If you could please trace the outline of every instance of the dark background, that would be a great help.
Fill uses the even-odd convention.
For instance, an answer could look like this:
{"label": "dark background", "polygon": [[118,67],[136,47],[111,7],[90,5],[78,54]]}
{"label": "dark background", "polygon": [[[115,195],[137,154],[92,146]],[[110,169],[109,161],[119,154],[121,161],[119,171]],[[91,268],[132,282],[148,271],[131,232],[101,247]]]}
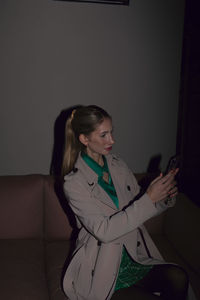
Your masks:
{"label": "dark background", "polygon": [[199,189],[200,183],[200,126],[200,5],[199,1],[191,0],[186,0],[185,12],[183,46],[180,92],[179,109],[178,124],[177,143],[177,152],[181,157],[181,162],[179,180],[180,190],[184,192],[196,203],[200,205]]}

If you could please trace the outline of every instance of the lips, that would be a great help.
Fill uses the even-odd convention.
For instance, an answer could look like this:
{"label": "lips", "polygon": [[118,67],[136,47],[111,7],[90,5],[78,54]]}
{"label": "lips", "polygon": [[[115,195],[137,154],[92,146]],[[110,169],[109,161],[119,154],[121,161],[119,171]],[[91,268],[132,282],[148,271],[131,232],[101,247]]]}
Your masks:
{"label": "lips", "polygon": [[111,151],[112,150],[112,146],[106,148],[105,147],[106,151]]}

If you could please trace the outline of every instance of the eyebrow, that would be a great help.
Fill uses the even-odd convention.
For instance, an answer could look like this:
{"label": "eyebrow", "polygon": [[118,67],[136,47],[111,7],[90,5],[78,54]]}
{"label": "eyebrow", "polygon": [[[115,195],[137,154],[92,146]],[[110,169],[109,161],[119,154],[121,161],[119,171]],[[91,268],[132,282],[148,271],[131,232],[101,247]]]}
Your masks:
{"label": "eyebrow", "polygon": [[108,133],[113,131],[113,127],[111,131],[107,130],[100,132],[100,134],[103,134]]}
{"label": "eyebrow", "polygon": [[114,128],[114,126],[112,126],[111,130],[106,130],[98,132],[101,134],[104,134],[109,132],[113,132]]}

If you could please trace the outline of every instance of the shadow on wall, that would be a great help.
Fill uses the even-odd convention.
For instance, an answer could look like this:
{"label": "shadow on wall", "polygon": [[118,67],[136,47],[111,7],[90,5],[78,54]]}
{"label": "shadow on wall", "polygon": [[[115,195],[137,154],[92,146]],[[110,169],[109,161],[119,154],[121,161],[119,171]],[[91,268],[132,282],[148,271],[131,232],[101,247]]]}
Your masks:
{"label": "shadow on wall", "polygon": [[151,157],[146,171],[145,174],[138,174],[137,178],[138,180],[138,182],[142,189],[142,191],[145,191],[151,182],[153,180],[161,173],[160,164],[162,158],[161,154],[154,155],[156,156]]}

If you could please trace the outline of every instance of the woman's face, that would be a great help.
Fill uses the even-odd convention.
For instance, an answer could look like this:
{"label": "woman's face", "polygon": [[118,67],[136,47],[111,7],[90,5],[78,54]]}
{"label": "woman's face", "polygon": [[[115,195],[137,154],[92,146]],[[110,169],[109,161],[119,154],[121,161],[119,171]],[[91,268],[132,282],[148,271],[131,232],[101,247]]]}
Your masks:
{"label": "woman's face", "polygon": [[88,155],[98,162],[99,158],[99,156],[103,155],[107,155],[112,149],[112,145],[114,144],[114,140],[112,134],[112,123],[111,119],[107,118],[105,118],[101,124],[97,126],[96,130],[95,130],[88,136],[82,135],[80,136],[80,140],[86,147],[86,151]]}

